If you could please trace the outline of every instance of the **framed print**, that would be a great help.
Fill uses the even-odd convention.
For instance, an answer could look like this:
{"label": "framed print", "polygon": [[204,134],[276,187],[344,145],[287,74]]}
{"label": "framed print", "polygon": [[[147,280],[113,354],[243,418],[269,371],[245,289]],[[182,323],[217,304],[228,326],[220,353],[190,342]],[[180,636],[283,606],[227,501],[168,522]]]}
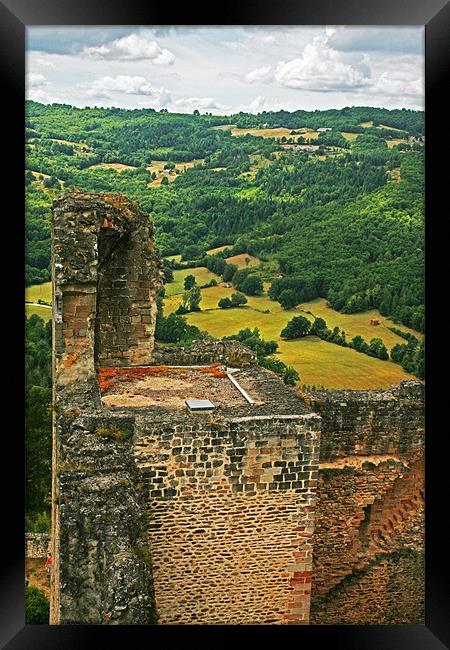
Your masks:
{"label": "framed print", "polygon": [[13,329],[25,340],[25,436],[8,436],[17,466],[17,488],[5,490],[10,549],[4,563],[2,633],[7,648],[94,645],[103,634],[147,639],[235,632],[278,635],[294,632],[300,642],[329,641],[341,648],[440,648],[450,641],[444,576],[443,485],[445,455],[440,451],[445,384],[436,371],[443,362],[437,281],[442,275],[441,227],[446,123],[442,94],[448,69],[449,5],[398,5],[286,7],[241,7],[235,16],[228,6],[219,21],[183,7],[172,26],[166,8],[76,6],[37,2],[30,8],[12,0],[1,5],[8,123],[8,181],[4,191],[13,199],[18,247],[25,237],[24,269],[26,318]]}

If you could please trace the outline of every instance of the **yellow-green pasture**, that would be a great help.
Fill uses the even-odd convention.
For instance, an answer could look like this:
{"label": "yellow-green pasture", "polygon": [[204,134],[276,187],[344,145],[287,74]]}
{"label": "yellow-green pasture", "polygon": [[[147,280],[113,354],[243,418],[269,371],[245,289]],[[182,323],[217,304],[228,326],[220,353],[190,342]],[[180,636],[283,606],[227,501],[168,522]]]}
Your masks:
{"label": "yellow-green pasture", "polygon": [[199,267],[197,268],[193,268],[174,270],[173,274],[174,276],[174,281],[165,285],[166,296],[177,294],[180,294],[184,292],[184,280],[187,275],[193,275],[196,279],[197,284],[200,285],[208,283],[213,279],[219,282],[221,277],[209,271],[206,267]]}
{"label": "yellow-green pasture", "polygon": [[[163,175],[162,171],[168,161],[152,161],[150,165],[147,166],[147,170],[151,173],[154,172],[158,177],[147,185],[154,187],[160,185],[164,177],[167,177],[169,182],[173,182],[176,178],[178,174],[173,171],[167,175]],[[204,159],[192,159],[194,160],[183,162],[174,162],[175,168],[181,173],[185,171],[189,168],[198,166],[203,164]]]}
{"label": "yellow-green pasture", "polygon": [[40,299],[41,299],[51,304],[52,298],[52,282],[45,282],[47,283],[32,285],[25,289],[25,301],[35,303]]}
{"label": "yellow-green pasture", "polygon": [[226,249],[226,248],[230,248],[234,245],[232,244],[227,244],[229,245],[224,245],[207,250],[207,254],[212,255],[216,254]]}
{"label": "yellow-green pasture", "polygon": [[401,143],[405,143],[409,142],[405,139],[399,138],[393,138],[395,139],[387,140],[386,141],[387,145],[389,149],[393,148],[394,146],[399,144]]}
{"label": "yellow-green pasture", "polygon": [[41,306],[37,305],[33,305],[25,304],[25,312],[28,319],[31,315],[35,314],[41,317],[45,321],[51,320],[52,316],[52,310],[46,307]]}
{"label": "yellow-green pasture", "polygon": [[[358,333],[368,341],[375,337],[381,338],[389,349],[393,344],[405,341],[383,326],[370,326],[370,319],[376,317],[388,324],[391,324],[375,310],[361,314],[346,315],[335,312],[326,306],[326,301],[322,299],[315,300],[289,311],[283,310],[278,303],[269,299],[267,295],[259,296],[249,296],[247,305],[239,308],[222,310],[216,309],[218,301],[222,298],[230,295],[236,290],[219,285],[202,290],[201,311],[187,315],[188,322],[218,338],[236,333],[241,329],[258,327],[264,339],[277,341],[279,350],[275,357],[292,366],[300,373],[300,384],[322,385],[328,388],[368,389],[385,387],[413,377],[403,371],[400,366],[389,361],[383,361],[321,340],[316,337],[307,337],[294,341],[282,341],[279,333],[295,315],[304,315],[312,320],[312,317],[301,310],[310,311],[324,318],[330,327],[337,325],[346,332],[348,341]],[[175,311],[181,301],[181,295],[165,298],[164,311],[166,315]],[[400,329],[411,331],[401,325]]]}
{"label": "yellow-green pasture", "polygon": [[227,130],[231,129],[235,127],[235,125],[231,124],[227,124],[223,125],[219,125],[211,127],[209,127],[213,130]]}
{"label": "yellow-green pasture", "polygon": [[253,180],[259,170],[270,165],[272,161],[264,157],[259,154],[250,154],[249,156],[251,164],[249,171],[244,172],[239,175],[247,180]]}
{"label": "yellow-green pasture", "polygon": [[377,128],[382,129],[388,129],[394,131],[403,132],[403,130],[395,127],[384,125],[380,124]]}
{"label": "yellow-green pasture", "polygon": [[[248,253],[243,253],[225,259],[228,264],[233,264],[237,265],[239,269],[255,266],[259,265],[262,262],[258,258],[253,256]],[[248,263],[245,261],[248,260]]]}
{"label": "yellow-green pasture", "polygon": [[346,132],[341,132],[341,134],[346,140],[353,141],[357,138],[359,134],[358,133]]}
{"label": "yellow-green pasture", "polygon": [[163,259],[172,260],[177,262],[181,262],[181,254],[178,254],[176,255],[167,256]]}
{"label": "yellow-green pasture", "polygon": [[[377,309],[373,309],[365,312],[353,314],[343,314],[334,310],[327,306],[327,301],[321,297],[300,305],[299,304],[298,309],[312,312],[313,316],[323,318],[326,322],[328,327],[332,329],[337,326],[346,333],[346,337],[349,342],[355,335],[361,335],[368,343],[373,337],[381,338],[389,351],[395,344],[404,342],[404,340],[386,328],[394,326],[403,331],[411,333],[418,338],[423,338],[422,334],[403,325],[397,325],[392,321],[382,316]],[[370,325],[371,319],[380,319],[381,325]],[[303,314],[306,316],[312,318],[307,314]]]}
{"label": "yellow-green pasture", "polygon": [[122,171],[131,169],[132,170],[136,169],[136,167],[134,166],[129,165],[120,163],[100,163],[89,166],[89,169],[102,169],[100,168],[109,169],[114,169],[115,171],[122,172]]}
{"label": "yellow-green pasture", "polygon": [[[283,127],[273,128],[247,128],[249,129],[235,127],[231,129],[232,136],[237,136],[250,135],[258,137],[271,138],[278,138],[285,137],[294,139],[299,136],[309,139],[317,138],[320,134],[316,131],[312,131],[307,129],[292,129]],[[297,135],[290,135],[293,130],[297,131]]]}
{"label": "yellow-green pasture", "polygon": [[322,340],[314,336],[308,336],[303,339],[294,341],[279,341],[279,353],[273,357],[278,358],[288,365],[293,366],[300,374],[300,384],[320,386],[330,389],[373,389],[386,388],[403,380],[414,378],[397,365],[390,361],[383,361],[360,353],[349,348],[345,348]]}
{"label": "yellow-green pasture", "polygon": [[[51,303],[52,299],[52,291],[51,282],[46,282],[46,283],[28,286],[25,290],[25,300],[32,303],[36,303],[40,298],[46,302]],[[34,304],[25,304],[25,312],[28,318],[33,314],[36,314],[45,320],[50,320],[52,316],[52,310],[47,307]]]}
{"label": "yellow-green pasture", "polygon": [[358,125],[364,128],[368,128],[373,126],[373,122],[371,119],[370,121],[362,122]]}

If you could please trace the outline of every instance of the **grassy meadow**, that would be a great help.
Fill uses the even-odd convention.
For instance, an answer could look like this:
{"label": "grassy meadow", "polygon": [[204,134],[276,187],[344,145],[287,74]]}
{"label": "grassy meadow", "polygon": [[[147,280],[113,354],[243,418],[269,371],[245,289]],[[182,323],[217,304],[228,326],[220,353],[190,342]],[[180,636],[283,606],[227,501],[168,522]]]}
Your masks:
{"label": "grassy meadow", "polygon": [[[277,341],[279,348],[275,357],[292,366],[300,373],[300,383],[328,388],[355,389],[367,389],[384,388],[412,377],[398,365],[388,361],[383,361],[325,341],[313,336],[293,341],[282,341],[279,333],[295,315],[303,315],[312,321],[313,317],[308,312],[325,319],[330,329],[337,325],[346,332],[347,340],[358,334],[368,341],[375,337],[381,338],[389,350],[397,343],[404,343],[403,339],[386,328],[394,323],[382,317],[377,310],[356,314],[342,314],[329,308],[324,299],[316,299],[288,311],[283,310],[279,304],[266,296],[249,296],[247,305],[236,309],[219,310],[216,305],[220,299],[230,295],[236,290],[219,285],[202,290],[201,311],[186,315],[188,322],[218,338],[231,335],[246,327],[258,327],[264,339]],[[171,290],[164,302],[164,315],[174,312],[181,303],[181,297]],[[372,318],[379,318],[382,323],[377,326],[369,325]],[[400,325],[399,328],[421,337],[419,333]],[[166,286],[166,291],[170,288],[172,283]]]}
{"label": "grassy meadow", "polygon": [[[389,330],[387,326],[395,326],[420,338],[421,334],[407,327],[395,325],[392,321],[381,316],[377,309],[355,314],[341,314],[328,307],[326,299],[320,298],[302,304],[291,310],[284,311],[277,301],[273,301],[265,294],[258,296],[248,296],[248,305],[235,309],[219,310],[216,305],[221,298],[230,296],[236,289],[226,287],[220,282],[217,286],[202,289],[201,311],[186,315],[188,322],[218,338],[231,335],[246,327],[258,327],[263,338],[277,341],[279,348],[274,357],[295,368],[300,374],[300,384],[346,389],[369,389],[384,388],[412,377],[398,365],[388,361],[383,361],[325,341],[313,336],[293,341],[283,341],[280,337],[280,332],[295,315],[302,315],[312,320],[316,317],[324,318],[330,328],[337,326],[346,333],[347,341],[359,334],[367,341],[375,337],[381,338],[389,351],[396,343],[404,343],[403,339]],[[214,278],[219,282],[221,278],[204,267],[174,270],[174,281],[166,285],[166,296],[164,300],[164,315],[174,312],[181,303],[185,277],[190,274],[194,275],[199,285],[205,284]],[[35,303],[40,299],[51,302],[51,281],[43,284],[27,287],[24,300]],[[52,311],[44,306],[26,304],[26,316],[37,314],[46,321],[51,319]],[[241,268],[245,267],[245,256],[250,258],[249,266],[260,263],[259,259],[244,253],[227,259]],[[369,324],[372,318],[378,318],[382,323],[376,326]],[[226,247],[222,246],[212,250],[216,252]],[[268,290],[269,284],[265,282],[264,289]]]}

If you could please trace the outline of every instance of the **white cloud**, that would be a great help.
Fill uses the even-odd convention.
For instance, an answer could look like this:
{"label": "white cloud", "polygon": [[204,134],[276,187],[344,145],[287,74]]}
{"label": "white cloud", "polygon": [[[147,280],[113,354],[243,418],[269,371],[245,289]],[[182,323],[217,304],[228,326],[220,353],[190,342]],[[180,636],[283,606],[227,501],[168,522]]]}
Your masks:
{"label": "white cloud", "polygon": [[244,76],[244,80],[249,83],[260,82],[265,82],[273,80],[273,75],[271,66],[262,66],[251,71]]}
{"label": "white cloud", "polygon": [[157,65],[166,65],[173,64],[175,60],[173,53],[166,49],[162,49],[154,39],[153,41],[150,35],[133,33],[110,42],[99,46],[87,47],[83,49],[82,54],[94,58],[131,61],[148,60]]}
{"label": "white cloud", "polygon": [[27,99],[31,100],[45,104],[54,103],[58,103],[60,100],[49,95],[45,90],[39,89],[30,89],[26,95]]}
{"label": "white cloud", "polygon": [[326,39],[322,37],[315,37],[312,42],[306,45],[301,56],[285,63],[280,61],[275,71],[275,78],[282,85],[287,87],[312,91],[353,90],[365,85],[369,82],[363,71],[350,63],[343,61],[338,52],[328,47]]}
{"label": "white cloud", "polygon": [[44,85],[48,85],[49,83],[45,76],[41,74],[35,73],[29,73],[27,79],[27,87],[30,88],[38,88],[43,86]]}
{"label": "white cloud", "polygon": [[130,95],[141,95],[151,97],[159,103],[169,101],[170,95],[168,89],[155,87],[143,77],[139,76],[119,75],[115,77],[107,76],[95,80],[90,84],[77,84],[80,88],[85,89],[85,94],[90,97],[107,98],[111,98],[114,93]]}
{"label": "white cloud", "polygon": [[52,68],[56,68],[54,62],[44,55],[44,56],[37,57],[35,60],[35,63],[40,66]]}
{"label": "white cloud", "polygon": [[216,101],[213,97],[190,97],[176,100],[172,105],[172,106],[175,111],[186,112],[195,110],[195,109],[207,111],[214,109],[219,110],[227,110],[229,107]]}
{"label": "white cloud", "polygon": [[424,93],[423,83],[423,79],[418,77],[412,73],[406,74],[400,71],[391,71],[387,72],[383,72],[374,84],[371,86],[370,91],[376,94],[391,96],[409,96],[422,97]]}
{"label": "white cloud", "polygon": [[284,107],[279,103],[278,98],[272,99],[270,101],[265,97],[260,95],[254,98],[250,103],[246,104],[241,104],[232,112],[247,112],[252,114],[256,114],[264,111],[268,111],[272,110],[275,111],[280,110]]}

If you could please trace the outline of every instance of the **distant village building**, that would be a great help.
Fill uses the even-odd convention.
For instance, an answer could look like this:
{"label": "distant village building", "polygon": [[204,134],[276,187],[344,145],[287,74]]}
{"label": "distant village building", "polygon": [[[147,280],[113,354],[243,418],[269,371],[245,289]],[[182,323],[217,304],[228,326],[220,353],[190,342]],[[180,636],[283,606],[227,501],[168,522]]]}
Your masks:
{"label": "distant village building", "polygon": [[380,325],[381,323],[382,322],[378,319],[371,319],[370,324],[373,325]]}
{"label": "distant village building", "polygon": [[321,127],[317,129],[317,132],[321,132],[332,131],[332,128],[328,127]]}

